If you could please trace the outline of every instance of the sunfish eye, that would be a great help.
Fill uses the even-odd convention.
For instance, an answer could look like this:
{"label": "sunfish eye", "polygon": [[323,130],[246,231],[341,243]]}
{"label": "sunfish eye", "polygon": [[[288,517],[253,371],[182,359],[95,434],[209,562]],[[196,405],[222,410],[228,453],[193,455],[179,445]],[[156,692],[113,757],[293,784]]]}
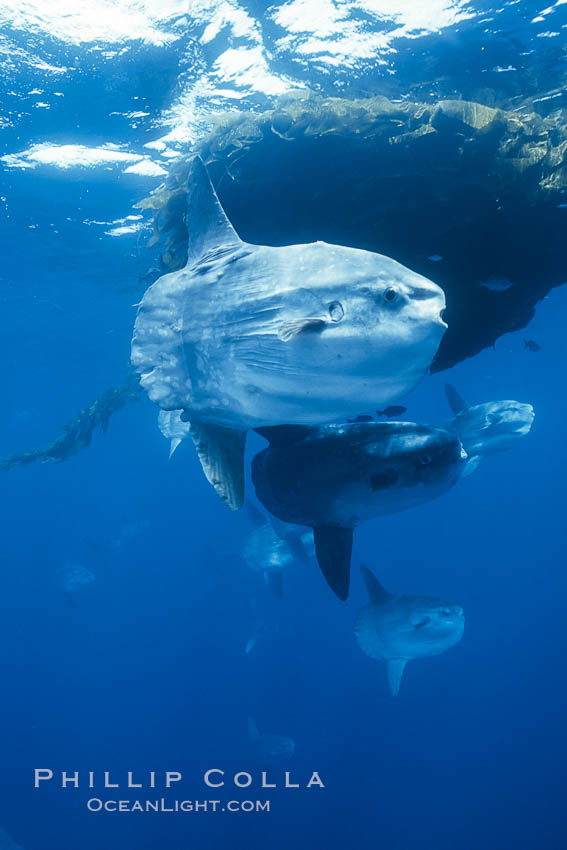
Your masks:
{"label": "sunfish eye", "polygon": [[397,291],[394,288],[390,287],[385,290],[383,297],[385,301],[389,303],[393,303],[397,299],[398,295]]}
{"label": "sunfish eye", "polygon": [[419,462],[423,465],[428,465],[432,462],[432,458],[431,457],[427,455],[422,455],[424,456],[420,457]]}
{"label": "sunfish eye", "polygon": [[339,301],[334,301],[329,304],[328,311],[332,322],[340,322],[344,316],[344,309],[342,305]]}

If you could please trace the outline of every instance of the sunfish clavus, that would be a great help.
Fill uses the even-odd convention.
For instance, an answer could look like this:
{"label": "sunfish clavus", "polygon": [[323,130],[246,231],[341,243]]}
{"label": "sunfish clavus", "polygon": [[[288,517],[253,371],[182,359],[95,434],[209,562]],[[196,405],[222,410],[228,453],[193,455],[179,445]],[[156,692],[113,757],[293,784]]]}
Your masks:
{"label": "sunfish clavus", "polygon": [[371,602],[360,611],[355,628],[356,637],[362,650],[371,657],[386,662],[388,670],[388,681],[392,695],[398,695],[401,679],[407,662],[413,659],[434,656],[442,653],[460,641],[464,630],[464,615],[461,607],[434,597],[419,595],[397,595],[387,592],[368,568],[361,564],[361,570]]}
{"label": "sunfish clavus", "polygon": [[164,410],[182,410],[208,480],[231,508],[241,508],[244,497],[244,446],[247,429],[284,424],[319,424],[358,414],[362,409],[386,405],[410,391],[420,381],[431,363],[447,326],[441,319],[446,300],[440,287],[390,258],[371,252],[319,242],[281,247],[258,246],[242,242],[225,215],[202,161],[196,156],[191,165],[188,180],[188,259],[185,268],[161,277],[146,292],[139,306],[132,343],[132,362],[149,397]]}

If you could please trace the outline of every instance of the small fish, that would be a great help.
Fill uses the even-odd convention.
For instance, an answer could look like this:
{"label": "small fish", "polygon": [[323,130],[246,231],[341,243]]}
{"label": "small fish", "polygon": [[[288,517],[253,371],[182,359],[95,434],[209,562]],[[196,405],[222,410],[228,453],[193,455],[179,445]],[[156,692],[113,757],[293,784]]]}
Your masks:
{"label": "small fish", "polygon": [[534,340],[528,340],[524,339],[524,344],[525,348],[532,352],[536,353],[540,351],[541,349],[540,345]]}
{"label": "small fish", "polygon": [[374,421],[372,416],[368,415],[359,415],[353,419],[348,419],[347,417],[347,422],[351,423],[355,423],[368,422]]}
{"label": "small fish", "polygon": [[407,412],[407,408],[403,406],[399,405],[393,405],[386,407],[383,411],[377,410],[376,413],[378,418],[384,416],[390,418],[397,416],[400,416]]}
{"label": "small fish", "polygon": [[436,255],[432,255],[427,258],[430,261],[435,262],[439,262],[443,260],[443,257],[440,255],[434,254]]}
{"label": "small fish", "polygon": [[477,284],[478,287],[484,288],[490,291],[503,292],[512,288],[513,284],[509,279],[502,277],[497,277],[495,276],[483,281],[479,281]]}

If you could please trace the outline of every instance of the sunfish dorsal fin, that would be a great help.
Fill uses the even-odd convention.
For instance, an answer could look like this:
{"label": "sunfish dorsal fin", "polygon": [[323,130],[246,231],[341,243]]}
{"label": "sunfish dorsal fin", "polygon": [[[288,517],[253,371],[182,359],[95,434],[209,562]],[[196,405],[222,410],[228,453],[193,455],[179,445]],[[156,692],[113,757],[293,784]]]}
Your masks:
{"label": "sunfish dorsal fin", "polygon": [[244,457],[246,432],[210,424],[191,421],[190,426],[190,433],[196,448],[205,475],[223,501],[233,510],[238,510],[242,507],[244,500]]}
{"label": "sunfish dorsal fin", "polygon": [[279,447],[290,445],[310,435],[312,429],[308,426],[298,425],[282,425],[280,426],[274,426],[260,427],[255,429],[256,433],[265,438],[272,446]]}
{"label": "sunfish dorsal fin", "polygon": [[468,408],[469,406],[463,398],[453,386],[447,383],[445,386],[445,391],[448,402],[454,414],[457,414]]}
{"label": "sunfish dorsal fin", "polygon": [[370,601],[376,604],[385,604],[392,596],[381,584],[371,571],[363,564],[360,565],[361,573],[365,583]]}
{"label": "sunfish dorsal fin", "polygon": [[186,221],[188,233],[187,264],[191,265],[201,258],[206,252],[222,245],[237,245],[242,242],[227,217],[221,205],[204,164],[201,158],[197,156],[191,161],[187,182],[187,216]]}
{"label": "sunfish dorsal fin", "polygon": [[348,599],[350,574],[350,567],[353,539],[353,529],[335,526],[313,528],[317,560],[327,582],[337,597],[343,601]]}
{"label": "sunfish dorsal fin", "polygon": [[407,659],[403,658],[396,658],[394,659],[390,659],[387,664],[388,682],[390,690],[393,696],[397,696],[399,692],[401,681],[405,667],[407,663]]}

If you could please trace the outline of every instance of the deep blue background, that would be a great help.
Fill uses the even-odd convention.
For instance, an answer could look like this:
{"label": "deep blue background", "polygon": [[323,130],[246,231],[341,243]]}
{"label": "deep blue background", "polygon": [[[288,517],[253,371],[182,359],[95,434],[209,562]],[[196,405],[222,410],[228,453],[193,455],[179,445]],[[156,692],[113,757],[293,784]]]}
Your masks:
{"label": "deep blue background", "polygon": [[[27,850],[145,850],[149,848],[368,846],[396,850],[417,846],[439,850],[559,850],[565,846],[565,623],[565,329],[567,290],[559,288],[542,303],[529,330],[502,338],[494,349],[428,380],[405,402],[415,420],[442,424],[449,416],[442,385],[448,379],[473,403],[509,397],[535,405],[533,433],[511,452],[491,458],[440,501],[366,525],[357,532],[353,565],[364,559],[390,591],[437,595],[463,605],[467,624],[462,642],[445,655],[409,664],[398,699],[387,691],[385,669],[359,652],[352,626],[365,597],[356,569],[350,600],[342,605],[330,593],[316,567],[291,569],[281,605],[243,564],[240,550],[249,528],[245,516],[229,514],[206,482],[190,445],[182,445],[171,462],[156,423],[156,410],[144,397],[115,417],[106,436],[65,464],[34,466],[1,474],[2,509],[0,663],[1,825]],[[155,258],[145,245],[149,233],[114,239],[82,221],[122,218],[149,188],[140,178],[102,170],[88,175],[47,169],[2,172],[0,300],[2,329],[0,455],[51,442],[61,424],[125,374],[135,308],[145,286],[139,280]],[[88,790],[32,789],[33,767],[61,770],[183,770],[187,783],[174,794],[192,799],[217,798],[200,783],[205,768],[260,771],[247,738],[247,717],[253,713],[261,729],[293,736],[297,753],[288,766],[301,781],[318,769],[327,788],[273,793],[270,815],[92,815],[83,808]],[[19,150],[46,136],[68,141],[83,104],[80,91],[62,114],[43,113],[3,137],[6,151]],[[156,110],[172,88],[177,65],[170,54],[154,75],[125,76],[115,86],[141,86]],[[60,571],[67,564],[82,564],[97,577],[70,607],[63,594]],[[92,114],[92,145],[114,139],[105,105]],[[260,619],[264,634],[250,656],[243,651]],[[263,791],[235,793],[228,787],[224,798],[265,798]],[[524,335],[542,344],[537,355],[524,349]]]}

